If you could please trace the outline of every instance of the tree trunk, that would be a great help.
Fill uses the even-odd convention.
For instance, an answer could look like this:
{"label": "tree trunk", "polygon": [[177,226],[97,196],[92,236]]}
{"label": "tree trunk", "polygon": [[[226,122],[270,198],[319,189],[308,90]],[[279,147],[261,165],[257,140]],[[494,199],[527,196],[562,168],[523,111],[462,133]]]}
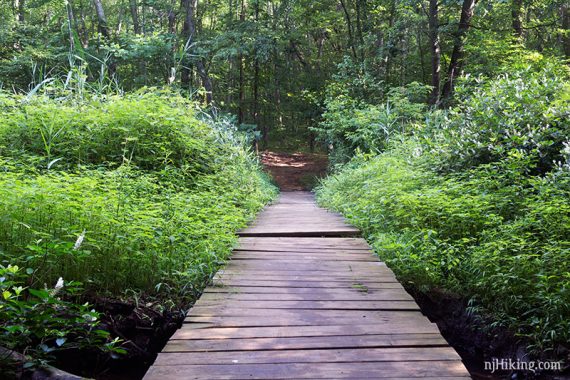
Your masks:
{"label": "tree trunk", "polygon": [[[106,18],[103,6],[101,0],[93,0],[95,7],[97,15],[99,32],[104,38],[108,43],[110,40],[110,36]],[[109,57],[109,61],[106,63],[109,77],[114,77],[116,72],[116,65],[115,61],[113,57]]]}
{"label": "tree trunk", "polygon": [[447,102],[453,94],[454,90],[455,81],[459,75],[463,65],[465,37],[470,26],[471,20],[473,16],[475,7],[477,0],[463,0],[463,2],[460,21],[455,35],[455,39],[453,51],[451,57],[447,74],[447,78],[442,91],[442,99]]}
{"label": "tree trunk", "polygon": [[561,10],[562,16],[562,29],[565,33],[563,37],[563,48],[566,58],[570,60],[570,5],[564,5]]}
{"label": "tree trunk", "polygon": [[103,6],[101,0],[93,0],[98,20],[98,25],[99,31],[104,38],[109,39],[109,35],[107,22]]}
{"label": "tree trunk", "polygon": [[173,34],[175,34],[176,22],[176,13],[174,9],[176,1],[172,0],[171,0],[170,7],[168,14],[168,33]]}
{"label": "tree trunk", "polygon": [[140,25],[138,11],[138,7],[137,0],[129,0],[129,3],[131,15],[133,23],[133,29],[135,34],[137,34],[137,35],[141,33]]}
{"label": "tree trunk", "polygon": [[431,79],[432,91],[429,98],[429,104],[433,105],[437,104],[439,100],[440,84],[441,56],[441,51],[439,35],[439,13],[438,0],[430,0],[429,5],[428,21],[431,53],[432,58],[431,67]]}
{"label": "tree trunk", "polygon": [[[185,12],[185,18],[183,28],[183,35],[187,41],[187,45],[189,48],[196,34],[195,17],[195,13],[197,5],[197,0],[182,0],[182,5]],[[202,58],[198,58],[195,63],[199,75],[206,93],[206,99],[205,97],[206,104],[210,105],[213,100],[213,86],[204,64]],[[182,68],[182,83],[187,86],[190,82],[190,73],[189,62]]]}
{"label": "tree trunk", "polygon": [[[239,92],[238,99],[239,103],[238,108],[238,123],[241,124],[244,122],[244,118],[245,110],[244,111],[245,103],[245,77],[244,58],[243,54],[240,48],[240,52],[238,56],[239,74]],[[241,0],[241,7],[239,19],[241,24],[245,23],[246,13],[246,0]]]}
{"label": "tree trunk", "polygon": [[[257,48],[254,48],[254,70],[253,93],[253,118],[258,130],[262,127],[260,125],[259,102],[259,93],[260,71],[260,67]],[[259,22],[259,0],[256,0],[254,4],[255,17],[256,27],[256,33],[258,36],[259,32],[258,24]],[[267,141],[267,129],[263,127],[262,132],[263,136],[263,140],[266,145]]]}
{"label": "tree trunk", "polygon": [[355,47],[353,34],[353,30],[352,21],[349,14],[346,4],[344,0],[340,0],[340,3],[342,7],[345,17],[347,25],[348,37],[348,41],[354,58],[357,58],[356,48]]}
{"label": "tree trunk", "polygon": [[84,7],[83,0],[79,0],[79,14],[80,16],[78,25],[77,29],[80,36],[83,48],[88,48],[89,44],[89,34],[85,21],[85,12]]}
{"label": "tree trunk", "polygon": [[521,39],[523,34],[522,23],[522,10],[523,0],[512,0],[511,10],[512,18],[512,25],[514,34],[517,38]]}
{"label": "tree trunk", "polygon": [[25,19],[25,0],[15,0],[14,2],[14,6],[16,13],[16,20],[20,23],[24,23]]}
{"label": "tree trunk", "polygon": [[[384,79],[386,83],[390,83],[390,77],[392,62],[392,53],[390,49],[386,52],[385,63],[385,75]],[[392,29],[395,23],[396,19],[396,11],[397,7],[396,0],[391,0],[391,7],[389,19],[389,29]],[[381,44],[384,45],[385,41]],[[390,42],[389,40],[388,38],[388,42]]]}
{"label": "tree trunk", "polygon": [[362,0],[355,0],[356,17],[357,29],[357,34],[359,45],[359,49],[361,61],[364,61],[365,58],[364,45],[363,20],[362,22],[363,16],[363,11],[364,5]]}

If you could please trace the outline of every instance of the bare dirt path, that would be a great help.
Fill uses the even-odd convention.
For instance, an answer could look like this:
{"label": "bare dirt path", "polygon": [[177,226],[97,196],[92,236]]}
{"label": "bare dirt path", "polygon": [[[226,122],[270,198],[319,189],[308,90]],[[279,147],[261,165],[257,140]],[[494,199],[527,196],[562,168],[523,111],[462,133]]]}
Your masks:
{"label": "bare dirt path", "polygon": [[261,153],[261,159],[263,164],[266,169],[272,176],[282,191],[290,191],[311,190],[316,183],[316,178],[321,178],[325,176],[328,162],[326,154],[306,153],[281,153],[269,151],[265,151]]}

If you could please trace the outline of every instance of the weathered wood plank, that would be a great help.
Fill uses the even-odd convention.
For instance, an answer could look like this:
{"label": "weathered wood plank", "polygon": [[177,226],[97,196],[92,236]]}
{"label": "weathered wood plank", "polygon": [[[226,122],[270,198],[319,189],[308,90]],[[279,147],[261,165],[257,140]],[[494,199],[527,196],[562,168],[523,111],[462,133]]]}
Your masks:
{"label": "weathered wood plank", "polygon": [[313,292],[302,294],[266,294],[236,293],[232,294],[224,293],[204,293],[200,299],[206,301],[253,301],[356,301],[413,301],[412,297],[402,289],[382,289],[384,290],[369,294],[364,292],[352,291],[324,292]]}
{"label": "weathered wood plank", "polygon": [[401,362],[362,362],[357,365],[353,363],[321,363],[317,366],[313,363],[246,364],[218,365],[188,365],[156,366],[151,368],[147,375],[147,379],[163,380],[167,378],[202,379],[330,379],[367,379],[390,378],[416,378],[435,377],[439,378],[469,376],[460,361],[417,361],[412,364]]}
{"label": "weathered wood plank", "polygon": [[195,316],[188,316],[185,321],[187,323],[202,323],[209,324],[209,327],[235,327],[239,326],[260,327],[264,326],[327,325],[364,324],[381,324],[404,323],[400,321],[406,321],[412,324],[432,324],[421,313],[410,311],[372,311],[350,310],[311,310],[300,313],[294,311],[278,309],[266,309],[262,310],[256,314],[251,310],[240,311],[239,309],[232,309],[236,312],[222,313],[206,313]]}
{"label": "weathered wood plank", "polygon": [[214,283],[214,286],[218,286],[223,287],[227,286],[232,287],[245,287],[249,286],[254,287],[278,287],[301,288],[348,288],[360,289],[365,292],[368,289],[381,289],[398,287],[402,286],[394,279],[387,279],[379,278],[378,280],[368,281],[364,280],[351,282],[349,281],[294,281],[266,281],[244,280],[224,280]]}
{"label": "weathered wood plank", "polygon": [[231,302],[206,300],[201,299],[194,305],[204,307],[226,307],[231,305],[233,307],[255,309],[259,308],[266,309],[322,309],[345,310],[420,310],[415,301],[366,301],[362,300],[354,301],[267,301],[231,300]]}
{"label": "weathered wood plank", "polygon": [[[320,316],[341,317],[353,317],[356,323],[365,318],[378,318],[385,314],[400,313],[402,318],[407,318],[414,319],[419,312],[415,311],[374,310],[305,310],[301,312],[289,309],[245,309],[232,307],[229,305],[224,309],[196,306],[188,313],[188,317],[197,316],[239,316],[278,317],[283,317],[306,316],[310,317],[314,315]],[[429,323],[428,318],[423,318],[424,322]],[[379,323],[383,321],[380,319]]]}
{"label": "weathered wood plank", "polygon": [[458,354],[450,347],[398,347],[392,348],[339,349],[323,350],[313,350],[309,353],[305,351],[296,350],[268,351],[239,351],[206,353],[202,352],[190,353],[160,353],[155,365],[165,366],[172,365],[196,365],[205,363],[228,364],[264,364],[287,363],[325,363],[352,362],[356,363],[367,362],[396,362],[419,361],[454,361],[461,360]]}
{"label": "weathered wood plank", "polygon": [[272,350],[297,349],[295,350],[309,349],[358,348],[377,347],[435,347],[448,346],[447,342],[438,334],[388,334],[353,336],[323,336],[286,338],[282,337],[272,338],[230,339],[177,340],[170,340],[162,352],[197,352],[206,351],[210,352],[223,351]]}
{"label": "weathered wood plank", "polygon": [[189,328],[186,324],[173,335],[172,340],[209,339],[227,339],[250,338],[306,337],[329,336],[354,336],[396,333],[401,334],[438,333],[439,331],[434,324],[414,324],[404,321],[405,322],[389,325],[365,325],[353,324],[349,328],[345,325],[329,326],[305,326],[283,327],[247,327],[238,329],[228,328],[215,328],[198,330]]}
{"label": "weathered wood plank", "polygon": [[299,294],[303,294],[309,292],[320,292],[328,289],[332,291],[336,290],[341,291],[356,291],[366,293],[372,293],[381,291],[385,289],[403,289],[402,285],[396,281],[392,283],[383,283],[376,287],[367,287],[353,284],[349,287],[342,283],[332,283],[332,285],[318,288],[314,287],[299,287],[277,286],[269,287],[261,286],[212,286],[206,289],[204,293],[252,293]]}

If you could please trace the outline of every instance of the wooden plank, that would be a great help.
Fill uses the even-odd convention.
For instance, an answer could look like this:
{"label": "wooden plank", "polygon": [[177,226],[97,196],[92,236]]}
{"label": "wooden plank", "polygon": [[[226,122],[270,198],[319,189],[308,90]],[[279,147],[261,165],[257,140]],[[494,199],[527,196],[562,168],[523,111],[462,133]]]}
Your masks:
{"label": "wooden plank", "polygon": [[262,239],[251,237],[241,237],[239,240],[239,247],[242,249],[248,249],[246,247],[254,247],[258,248],[263,247],[269,250],[273,250],[276,248],[288,248],[297,249],[308,248],[349,249],[354,249],[358,248],[367,250],[371,249],[363,238],[325,238],[313,237],[309,238],[295,237],[267,237]]}
{"label": "wooden plank", "polygon": [[379,281],[380,282],[396,282],[395,277],[387,275],[381,276],[376,276],[372,275],[365,277],[358,278],[354,276],[343,276],[339,275],[335,276],[331,276],[321,275],[317,277],[313,276],[294,275],[288,276],[286,274],[278,275],[257,275],[253,274],[244,274],[240,276],[236,275],[223,275],[219,277],[217,276],[214,277],[214,282],[218,284],[229,284],[233,281],[264,281],[268,282],[299,281],[310,283],[329,282],[339,282],[346,283],[343,285],[362,284],[362,281],[373,282]]}
{"label": "wooden plank", "polygon": [[236,268],[267,269],[282,270],[310,270],[314,271],[333,270],[367,271],[370,272],[375,271],[379,273],[385,272],[385,266],[381,265],[375,265],[378,263],[372,262],[324,262],[322,261],[306,262],[302,264],[293,262],[264,261],[258,260],[251,260],[246,263],[244,259],[230,262],[227,267]]}
{"label": "wooden plank", "polygon": [[404,321],[401,323],[389,325],[364,325],[354,324],[349,327],[342,325],[325,326],[263,327],[246,327],[238,329],[230,328],[192,329],[185,324],[173,335],[172,340],[211,339],[265,338],[302,337],[335,336],[348,336],[371,335],[395,333],[402,334],[436,333],[440,332],[434,324],[411,324],[408,322]]}
{"label": "wooden plank", "polygon": [[150,369],[145,379],[150,380],[162,380],[166,378],[181,379],[293,379],[367,379],[390,378],[424,378],[428,376],[440,378],[464,376],[468,376],[468,374],[460,361],[415,361],[412,366],[408,363],[396,362],[324,363],[317,365],[311,363],[246,364],[217,365],[193,365],[155,366]]}
{"label": "wooden plank", "polygon": [[239,351],[206,353],[202,352],[188,353],[160,353],[155,364],[160,366],[183,365],[196,365],[206,363],[214,363],[223,365],[242,364],[306,363],[327,363],[350,362],[358,363],[365,362],[447,361],[456,361],[461,359],[455,351],[449,347],[398,347],[394,348],[381,348],[314,350],[309,353],[305,351],[295,350],[267,351]]}
{"label": "wooden plank", "polygon": [[310,349],[356,348],[371,347],[435,347],[448,346],[447,342],[438,334],[386,334],[354,336],[327,336],[305,337],[288,337],[241,339],[213,339],[191,340],[170,340],[162,352],[197,352],[206,351],[210,352],[227,351],[272,350],[295,349],[295,350]]}
{"label": "wooden plank", "polygon": [[403,320],[407,321],[414,324],[432,324],[420,312],[408,311],[372,311],[350,310],[312,310],[301,313],[288,310],[278,309],[248,310],[232,309],[223,313],[209,313],[190,315],[185,320],[186,323],[200,323],[215,324],[218,326],[248,326],[252,327],[261,326],[274,326],[303,325],[308,323],[312,325],[341,325],[358,323],[359,324],[389,324]]}
{"label": "wooden plank", "polygon": [[238,293],[229,294],[227,293],[207,293],[203,294],[200,300],[222,302],[226,300],[231,301],[300,301],[393,301],[413,301],[412,297],[402,289],[385,289],[381,291],[369,294],[364,292],[352,291],[324,292],[311,292],[303,294],[276,294],[268,293],[264,294]]}
{"label": "wooden plank", "polygon": [[324,236],[357,236],[361,234],[357,231],[349,230],[341,229],[341,228],[334,230],[327,230],[327,231],[311,229],[311,228],[304,229],[302,227],[294,229],[289,229],[285,228],[278,230],[256,230],[254,229],[237,233],[240,236],[259,237],[270,236],[297,236],[301,237]]}
{"label": "wooden plank", "polygon": [[381,280],[381,282],[386,282],[386,280],[395,280],[394,276],[390,274],[385,274],[379,275],[373,274],[360,277],[348,273],[335,275],[331,275],[326,272],[316,275],[292,274],[289,272],[278,272],[275,274],[265,274],[265,271],[255,272],[236,274],[225,274],[215,275],[214,280],[221,282],[233,280],[272,281],[294,281],[317,282],[325,281],[332,282],[342,282],[346,281],[354,283],[360,283],[360,280],[373,282],[376,280]]}
{"label": "wooden plank", "polygon": [[[298,316],[282,317],[260,317],[256,316],[240,317],[233,316],[227,317],[187,317],[186,321],[192,329],[199,328],[232,327],[236,328],[247,327],[265,327],[308,326],[317,326],[345,325],[349,326],[355,323],[354,318],[350,317],[345,318],[341,317],[312,317],[302,314]],[[358,321],[359,324],[375,324],[380,323],[375,319],[363,319]]]}
{"label": "wooden plank", "polygon": [[[190,310],[188,314],[189,317],[196,316],[215,316],[226,317],[230,316],[259,317],[282,317],[307,316],[308,318],[319,317],[352,317],[356,323],[364,319],[369,319],[373,318],[380,323],[386,322],[386,315],[399,315],[403,318],[408,318],[415,321],[420,313],[417,311],[391,311],[369,310],[306,310],[301,313],[297,310],[283,309],[243,309],[229,306],[223,309],[206,307],[196,307]],[[423,322],[430,323],[427,318],[422,318]]]}
{"label": "wooden plank", "polygon": [[[302,255],[291,255],[285,256],[280,260],[287,260],[291,262],[295,262],[301,264],[305,261],[315,261],[320,260],[321,262],[325,260],[328,261],[353,261],[376,262],[377,258],[365,255],[353,255],[325,254],[321,255],[315,254],[306,254]],[[239,260],[278,260],[274,257],[271,257],[249,253],[245,254],[235,253],[231,259],[232,261]]]}
{"label": "wooden plank", "polygon": [[[323,309],[346,310],[420,310],[414,301],[367,301],[362,300],[354,301],[267,301],[231,300],[231,307],[255,309]],[[230,302],[201,299],[195,303],[195,306],[208,307],[218,307],[229,306]]]}
{"label": "wooden plank", "polygon": [[[360,289],[365,292],[368,289],[379,289],[399,287],[401,286],[396,280],[390,279],[383,280],[381,277],[379,280],[371,281],[357,281],[353,282],[347,281],[296,281],[266,281],[244,280],[224,280],[220,282],[216,282],[213,286],[228,287],[245,287],[249,286],[254,287],[277,287],[300,288],[348,288]],[[395,285],[386,285],[388,284],[397,284]]]}
{"label": "wooden plank", "polygon": [[261,280],[265,277],[269,277],[273,279],[279,279],[284,280],[281,277],[291,280],[320,281],[330,281],[334,279],[349,279],[357,283],[359,279],[367,280],[372,280],[384,277],[390,277],[394,278],[393,274],[389,272],[385,274],[379,274],[375,272],[371,272],[357,273],[346,270],[347,271],[298,271],[290,270],[286,271],[270,270],[258,270],[245,268],[245,269],[240,268],[235,270],[231,267],[227,267],[227,269],[218,272],[214,278],[218,279],[237,277],[245,278],[254,277],[257,279]]}
{"label": "wooden plank", "polygon": [[257,294],[261,293],[288,294],[301,294],[315,292],[320,292],[326,290],[337,291],[354,291],[366,293],[372,293],[381,291],[385,289],[403,289],[402,285],[397,282],[390,283],[381,283],[380,286],[369,287],[361,285],[353,285],[348,287],[343,283],[332,283],[331,286],[315,287],[302,287],[274,286],[270,287],[262,286],[212,286],[205,289],[204,293],[253,293]]}

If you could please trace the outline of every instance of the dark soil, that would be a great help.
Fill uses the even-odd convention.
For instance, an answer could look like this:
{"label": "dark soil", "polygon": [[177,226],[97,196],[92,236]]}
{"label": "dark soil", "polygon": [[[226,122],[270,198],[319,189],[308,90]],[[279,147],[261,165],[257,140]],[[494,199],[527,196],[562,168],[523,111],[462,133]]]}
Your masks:
{"label": "dark soil", "polygon": [[280,187],[281,191],[294,191],[311,190],[317,183],[319,178],[323,178],[326,174],[328,163],[328,159],[326,154],[307,153],[280,153],[269,151],[265,151],[260,154],[262,162],[267,171],[271,174],[276,184]]}
{"label": "dark soil", "polygon": [[133,302],[126,302],[104,298],[94,298],[90,302],[97,311],[103,313],[101,328],[120,338],[124,341],[123,346],[129,354],[113,358],[107,354],[103,354],[99,351],[72,351],[59,354],[56,361],[53,365],[67,372],[99,380],[137,380],[141,379],[174,332],[181,326],[184,319],[184,313],[180,311],[170,311],[158,312],[156,305],[151,302],[143,303],[139,302],[138,306]]}

